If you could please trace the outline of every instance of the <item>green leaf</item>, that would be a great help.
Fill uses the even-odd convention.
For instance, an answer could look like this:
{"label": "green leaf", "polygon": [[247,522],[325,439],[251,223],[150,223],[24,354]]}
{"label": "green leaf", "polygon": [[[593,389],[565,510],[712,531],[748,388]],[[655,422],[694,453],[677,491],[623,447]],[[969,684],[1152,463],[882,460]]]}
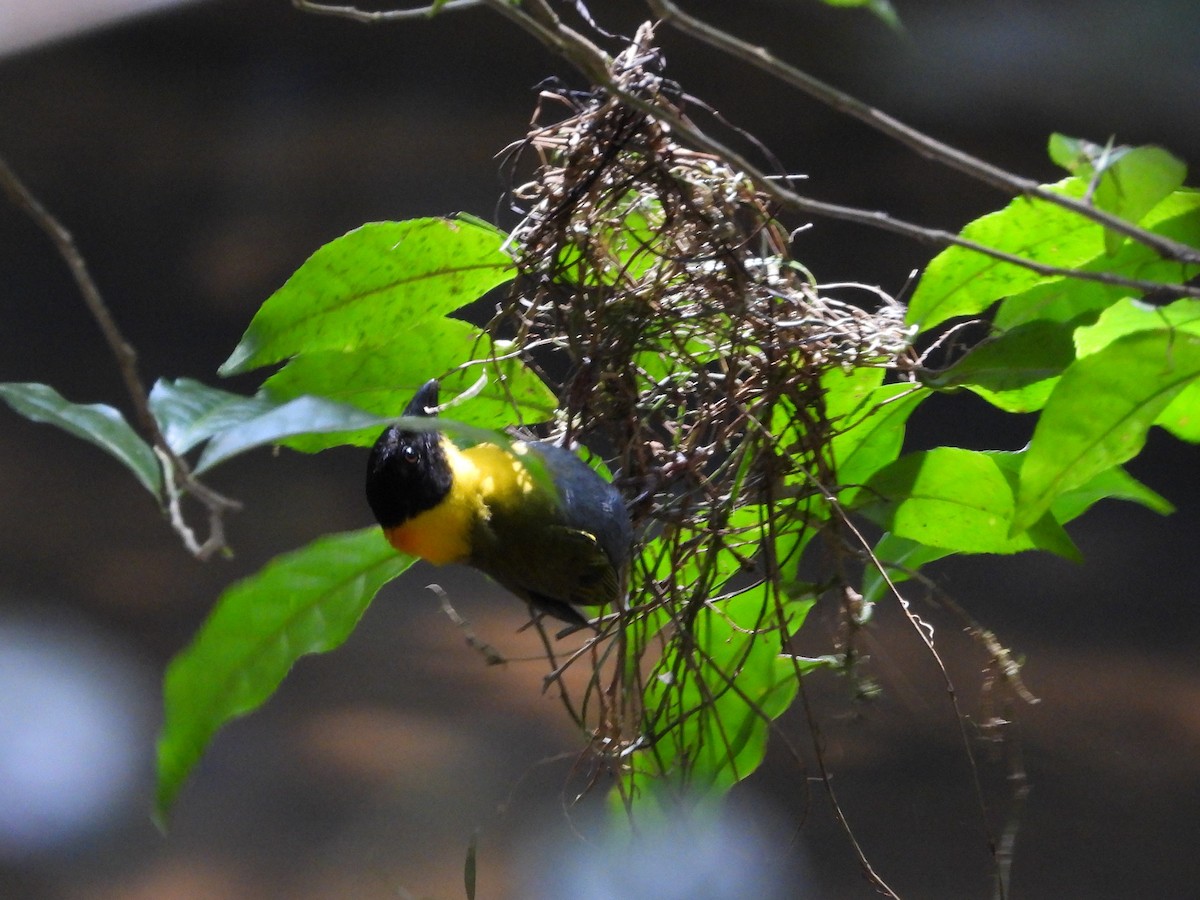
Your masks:
{"label": "green leaf", "polygon": [[1175,397],[1200,375],[1200,337],[1186,332],[1160,329],[1124,335],[1096,352],[1080,358],[1065,371],[1042,412],[1022,466],[1013,530],[1019,530],[1040,519],[1059,495],[1088,482],[1094,476],[1137,455],[1143,445],[1149,427]]}
{"label": "green leaf", "polygon": [[902,24],[898,15],[890,0],[822,0],[826,5],[846,8],[865,7],[890,27],[896,30],[902,30]]}
{"label": "green leaf", "polygon": [[[453,409],[452,415],[463,423],[494,428],[513,423],[515,417],[525,425],[553,418],[557,400],[540,378],[517,358],[492,361],[488,340],[476,328],[459,320],[445,318],[428,321],[423,327],[421,343],[404,340],[348,353],[330,352],[307,353],[295,358],[263,384],[268,395],[280,401],[310,393],[382,415],[395,417],[408,403],[417,389],[432,377],[440,377],[442,398],[449,399],[471,388],[482,373],[487,381],[481,392]],[[314,435],[286,441],[294,449],[311,452],[340,444],[371,445],[378,435],[377,427],[362,430]],[[456,368],[473,358],[481,361],[476,365],[461,369]],[[496,353],[500,356],[510,348],[497,344]]]}
{"label": "green leaf", "polygon": [[1073,335],[1075,324],[1035,320],[983,341],[952,366],[924,382],[938,389],[965,387],[997,406],[1010,412],[1025,412],[1040,408],[1051,391],[1054,380],[1075,358]]}
{"label": "green leaf", "polygon": [[[925,330],[951,317],[980,314],[996,301],[1004,299],[994,323],[1005,330],[1035,318],[1075,319],[1085,312],[1102,309],[1113,300],[1130,293],[1128,288],[1078,281],[1060,276],[1044,276],[965,248],[950,247],[936,256],[922,277],[909,308],[908,321]],[[1108,272],[1142,280],[1176,284],[1193,276],[1200,268],[1160,259],[1156,252],[1135,241],[1123,242],[1115,254],[1109,254],[1102,227],[1076,214],[1043,201],[1019,197],[1002,210],[979,218],[963,229],[962,236],[994,248],[1054,266]],[[1200,194],[1191,188],[1172,192],[1141,218],[1140,227],[1193,246],[1200,246]],[[1065,196],[1081,198],[1088,187],[1085,179],[1072,178],[1046,187]]]}
{"label": "green leaf", "polygon": [[174,380],[160,379],[150,391],[149,404],[169,447],[178,455],[182,455],[217,434],[269,411],[278,405],[261,396],[248,397],[214,388],[192,379],[182,378]]}
{"label": "green leaf", "polygon": [[[644,702],[654,743],[630,756],[630,769],[624,777],[627,791],[638,806],[659,801],[655,785],[702,800],[717,797],[758,768],[764,757],[769,724],[789,707],[798,690],[797,669],[804,672],[827,662],[781,655],[780,613],[766,584],[741,592],[715,607],[704,607],[698,612],[691,631],[695,647],[673,640],[647,682]],[[810,599],[781,601],[788,635],[801,627],[814,601]]]}
{"label": "green leaf", "polygon": [[227,722],[260,706],[273,692],[295,662],[303,655],[331,650],[345,640],[378,590],[409,567],[414,559],[394,552],[376,526],[363,530],[322,537],[306,547],[274,559],[258,573],[228,588],[192,643],[169,665],[164,682],[165,721],[158,742],[157,815],[164,821],[181,786],[217,730]]}
{"label": "green leaf", "polygon": [[[1095,316],[1116,301],[1131,294],[1130,288],[1067,278],[1053,278],[1003,300],[996,313],[993,324],[1005,330],[1034,319],[1049,319],[1063,322],[1080,319],[1085,315]],[[1114,256],[1102,251],[1076,268],[1090,272],[1106,272],[1146,281],[1173,284],[1184,283],[1200,271],[1200,266],[1189,266],[1173,261],[1161,259],[1155,251],[1139,243],[1131,241],[1122,245]],[[1176,192],[1165,199],[1142,219],[1142,227],[1185,244],[1200,247],[1200,193],[1186,188]]]}
{"label": "green leaf", "polygon": [[990,453],[948,447],[907,454],[874,475],[860,497],[862,512],[887,530],[923,545],[960,552],[1008,554],[1030,549],[1046,549],[1072,558],[1078,553],[1056,522],[1048,518],[1010,536],[1014,513],[1013,489],[1009,479]]}
{"label": "green leaf", "polygon": [[[1019,197],[1002,210],[984,216],[968,224],[961,232],[962,237],[983,245],[1035,261],[1062,267],[1077,266],[1104,253],[1102,229],[1088,219],[1043,200]],[[980,314],[1000,298],[1019,293],[1047,280],[1046,276],[963,247],[953,246],[936,255],[923,274],[909,306],[907,321],[926,330],[952,317]],[[1045,188],[1068,197],[1081,198],[1086,190],[1086,182],[1078,178],[1070,178]]]}
{"label": "green leaf", "polygon": [[1056,132],[1051,134],[1048,143],[1048,154],[1052,161],[1072,174],[1085,178],[1091,177],[1097,167],[1104,168],[1103,161],[1123,152],[1129,148],[1097,145],[1084,139],[1070,137]]}
{"label": "green leaf", "polygon": [[[1086,483],[1059,496],[1051,507],[1051,515],[1058,524],[1064,525],[1081,515],[1101,499],[1117,499],[1137,503],[1161,514],[1169,514],[1174,508],[1167,500],[1129,475],[1125,470],[1118,466],[1098,474]],[[928,546],[891,533],[884,533],[872,552],[894,585],[904,582],[925,565],[951,554],[952,550]],[[868,565],[863,574],[863,600],[868,604],[879,602],[888,590],[887,583],[874,565]],[[1017,481],[1024,453],[991,451],[987,454],[993,458],[1012,484]],[[1049,546],[1040,547],[1072,560],[1080,559],[1072,543],[1069,552]]]}
{"label": "green leaf", "polygon": [[[839,495],[840,503],[852,504],[861,487],[874,472],[896,458],[902,445],[907,419],[930,391],[904,383],[882,384],[884,370],[875,368],[858,368],[845,372],[839,369],[831,370],[822,377],[826,418],[834,429],[830,450],[839,482],[843,487]],[[782,435],[795,424],[780,418],[776,423],[776,432]],[[787,418],[787,410],[780,411]]]}
{"label": "green leaf", "polygon": [[140,483],[156,497],[160,495],[162,480],[160,464],[149,444],[142,439],[115,408],[102,404],[77,404],[69,402],[48,385],[33,383],[0,383],[0,397],[17,413],[35,422],[53,425],[104,450],[131,470]]}
{"label": "green leaf", "polygon": [[1104,499],[1116,499],[1136,503],[1162,515],[1174,512],[1174,506],[1168,500],[1137,480],[1119,465],[1098,474],[1080,486],[1067,491],[1057,497],[1051,507],[1051,512],[1059,522],[1065,523],[1081,515],[1097,502]]}
{"label": "green leaf", "polygon": [[873,555],[888,578],[883,577],[879,568],[870,562],[864,569],[862,595],[865,604],[873,604],[882,600],[889,590],[888,581],[896,585],[904,582],[925,565],[952,554],[952,550],[927,546],[916,541],[887,532],[879,539],[873,550]]}
{"label": "green leaf", "polygon": [[258,416],[232,426],[217,434],[209,441],[194,470],[198,475],[233,457],[256,447],[280,443],[297,436],[373,428],[377,437],[381,427],[395,420],[396,416],[378,416],[354,407],[317,397],[305,396],[273,406]]}
{"label": "green leaf", "polygon": [[[1157,146],[1129,147],[1105,147],[1055,133],[1050,140],[1050,156],[1076,175],[1086,178],[1095,185],[1093,200],[1098,208],[1134,223],[1139,223],[1145,214],[1166,197],[1181,187],[1186,176],[1186,165],[1167,151]],[[1107,230],[1105,236],[1106,250],[1111,256],[1127,238],[1118,232]]]}
{"label": "green leaf", "polygon": [[429,219],[367,224],[320,248],[262,305],[236,349],[219,371],[228,376],[304,353],[326,350],[347,351],[389,343],[404,334],[412,345],[421,345],[423,325],[480,298],[486,291],[514,277],[512,261],[502,249],[504,234],[475,220]]}
{"label": "green leaf", "polygon": [[879,387],[873,394],[870,407],[866,408],[860,417],[847,419],[843,429],[831,439],[830,448],[841,490],[837,499],[845,505],[854,505],[863,486],[877,471],[897,458],[902,447],[907,420],[914,410],[930,394],[928,390],[908,384],[887,384]]}
{"label": "green leaf", "polygon": [[[1200,335],[1200,301],[1184,298],[1162,308],[1128,299],[1115,304],[1103,313],[1093,326],[1077,330],[1075,338],[1079,356],[1096,352],[1123,335],[1161,328],[1175,329],[1194,335]],[[1182,389],[1153,422],[1181,439],[1194,443],[1200,441],[1200,383],[1194,383]]]}
{"label": "green leaf", "polygon": [[629,192],[610,201],[604,212],[606,220],[596,227],[587,231],[570,233],[559,260],[559,275],[572,283],[588,286],[614,286],[637,281],[658,264],[667,248],[661,238],[665,218],[658,199],[634,192]]}
{"label": "green leaf", "polygon": [[1073,336],[1077,355],[1083,357],[1101,350],[1119,338],[1132,333],[1162,329],[1175,329],[1195,335],[1200,335],[1200,300],[1184,298],[1165,306],[1156,306],[1131,299],[1125,299],[1114,304],[1103,312],[1093,325],[1079,328]]}

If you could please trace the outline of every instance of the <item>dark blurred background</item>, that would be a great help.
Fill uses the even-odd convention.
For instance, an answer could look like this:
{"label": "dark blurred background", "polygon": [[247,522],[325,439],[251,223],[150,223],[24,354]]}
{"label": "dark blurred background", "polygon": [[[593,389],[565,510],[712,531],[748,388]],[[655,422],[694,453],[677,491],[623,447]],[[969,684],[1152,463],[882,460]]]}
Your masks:
{"label": "dark blurred background", "polygon": [[[470,572],[419,568],[385,590],[343,649],[301,662],[266,708],[222,731],[180,800],[169,835],[149,824],[159,677],[228,583],[323,532],[365,526],[361,452],[254,454],[220,468],[212,484],[247,504],[228,524],[236,559],[199,564],[185,553],[132,477],[92,447],[0,409],[0,898],[193,898],[462,897],[462,863],[477,832],[481,898],[872,896],[813,776],[808,726],[797,711],[783,724],[811,766],[804,770],[776,744],[762,773],[737,794],[728,820],[683,845],[649,839],[624,855],[582,839],[602,790],[574,807],[577,740],[534,662],[487,669],[422,587],[436,577],[484,637],[514,656],[532,652],[519,605]],[[210,382],[259,304],[318,245],[365,221],[466,211],[494,219],[504,184],[496,154],[523,134],[542,78],[576,76],[525,36],[484,10],[374,27],[296,13],[285,0],[190,3],[91,29],[112,11],[140,4],[5,0],[0,6],[0,152],[74,235],[113,311],[140,354],[145,378],[190,376]],[[935,571],[961,604],[1027,658],[1026,681],[1043,702],[1017,710],[1031,792],[1020,822],[1012,880],[1013,897],[1191,897],[1200,883],[1200,695],[1196,452],[1155,433],[1134,472],[1181,507],[1167,519],[1133,506],[1101,505],[1073,529],[1085,566],[1031,555],[946,564]],[[691,2],[690,8],[936,136],[1033,178],[1058,179],[1043,150],[1050,132],[1163,146],[1200,165],[1200,6],[1192,1],[895,0],[907,30],[898,35],[864,12],[832,10],[812,0],[749,0],[743,3]],[[988,860],[978,805],[944,684],[895,610],[882,609],[867,641],[883,698],[863,706],[833,676],[811,678],[809,693],[841,804],[858,839],[882,876],[907,898],[989,897]],[[953,229],[1006,200],[665,29],[661,36],[673,78],[763,140],[812,195]],[[64,267],[40,232],[13,208],[0,205],[0,381],[48,381],[71,400],[127,406],[115,368]],[[933,251],[883,233],[820,220],[798,238],[797,253],[823,281],[863,281],[897,294]],[[1031,423],[1004,420],[963,397],[922,413],[913,424],[913,446],[952,439],[970,447],[1020,447]],[[921,607],[937,629],[964,711],[978,722],[981,656],[949,617]],[[978,744],[991,825],[997,829],[1009,811],[1003,765]],[[593,7],[606,29],[629,35],[646,11],[625,0]],[[807,647],[820,650],[835,626],[832,609],[818,609],[808,626]]]}

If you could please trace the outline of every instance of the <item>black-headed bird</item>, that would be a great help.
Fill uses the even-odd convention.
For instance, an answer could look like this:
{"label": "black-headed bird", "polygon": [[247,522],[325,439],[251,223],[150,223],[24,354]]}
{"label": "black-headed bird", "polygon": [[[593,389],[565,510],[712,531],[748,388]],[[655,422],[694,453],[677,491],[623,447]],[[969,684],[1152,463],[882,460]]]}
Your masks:
{"label": "black-headed bird", "polygon": [[[367,501],[390,543],[401,552],[418,556],[435,564],[464,563],[482,571],[529,605],[532,615],[551,615],[575,628],[589,624],[576,608],[622,603],[633,538],[631,524],[623,499],[614,487],[570,451],[547,443],[515,441],[506,447],[486,442],[461,450],[440,430],[403,430],[393,424],[380,435],[369,456],[366,484]],[[437,412],[438,382],[432,379],[421,388],[404,411],[404,416],[432,416]],[[542,473],[533,472],[522,460],[534,454],[541,463]]]}

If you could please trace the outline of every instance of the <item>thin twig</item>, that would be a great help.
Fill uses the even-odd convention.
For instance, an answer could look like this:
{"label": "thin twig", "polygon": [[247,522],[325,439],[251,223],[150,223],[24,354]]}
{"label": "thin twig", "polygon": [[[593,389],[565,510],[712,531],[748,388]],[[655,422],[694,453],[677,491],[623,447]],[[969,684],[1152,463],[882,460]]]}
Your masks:
{"label": "thin twig", "polygon": [[936,139],[780,60],[766,49],[741,40],[683,11],[671,0],[646,0],[648,7],[660,18],[686,34],[766,72],[779,80],[897,140],[926,158],[939,162],[1007,193],[1030,196],[1061,206],[1148,246],[1167,258],[1195,264],[1200,262],[1200,250],[1138,227],[1133,223],[1104,211],[1088,203],[1048,191],[1033,180],[1020,177]]}
{"label": "thin twig", "polygon": [[[632,93],[616,83],[608,69],[608,57],[591,42],[553,17],[548,24],[535,18],[523,7],[516,7],[503,0],[482,0],[490,7],[515,23],[577,67],[591,81],[628,105],[670,126],[675,135],[699,149],[716,156],[744,174],[758,189],[783,208],[798,213],[820,216],[885,230],[920,242],[942,247],[957,246],[1024,268],[1043,276],[1065,277],[1133,289],[1142,292],[1160,291],[1173,295],[1200,297],[1200,286],[1166,283],[1125,277],[1114,273],[1048,265],[1016,254],[1005,252],[940,229],[929,228],[894,217],[884,212],[819,201],[792,191],[741,154],[716,139],[670,108]],[[1049,193],[1043,198],[1041,189],[1029,192],[1040,199],[1059,196]],[[1095,208],[1080,203],[1078,211],[1088,210],[1090,219]],[[1199,263],[1200,251],[1185,247]],[[1125,231],[1133,227],[1124,222]]]}
{"label": "thin twig", "polygon": [[[13,203],[22,211],[47,235],[70,270],[90,313],[97,323],[115,359],[143,435],[149,440],[162,468],[163,486],[159,499],[173,528],[193,555],[203,560],[226,548],[223,527],[223,513],[241,508],[239,503],[216,492],[194,478],[186,462],[170,448],[149,406],[147,393],[138,371],[136,352],[120,331],[69,231],[36,199],[4,159],[0,157],[0,187]],[[209,537],[202,543],[197,541],[193,532],[184,522],[179,503],[183,492],[193,495],[209,511]]]}
{"label": "thin twig", "polygon": [[989,820],[989,808],[980,775],[978,763],[967,729],[965,716],[959,703],[957,691],[941,656],[934,644],[932,626],[922,620],[912,609],[898,589],[884,565],[878,560],[866,539],[833,497],[829,497],[831,506],[837,515],[840,524],[848,529],[869,557],[871,565],[876,568],[891,594],[897,599],[902,613],[926,647],[941,675],[958,727],[964,754],[970,770],[982,828],[993,861],[997,892],[996,900],[1006,900],[1006,885],[1003,875],[998,843]]}
{"label": "thin twig", "polygon": [[[1145,293],[1157,291],[1174,296],[1200,297],[1200,287],[1130,278],[1115,273],[1049,265],[1015,254],[1008,253],[943,230],[926,227],[877,211],[816,200],[784,187],[781,180],[667,108],[625,91],[613,81],[608,70],[609,57],[590,40],[564,24],[543,0],[532,0],[520,7],[507,0],[450,0],[439,9],[486,6],[510,20],[579,69],[590,80],[632,106],[667,123],[685,140],[733,165],[782,208],[797,213],[835,219],[887,231],[926,244],[941,247],[958,246],[1048,277],[1064,277],[1133,289]],[[809,94],[901,141],[921,154],[1009,193],[1035,198],[1067,209],[1148,246],[1166,258],[1200,265],[1200,250],[1149,231],[1079,200],[1052,192],[1032,180],[1019,177],[939,141],[773,57],[767,50],[745,43],[685,13],[668,0],[646,0],[653,11],[686,33],[759,67]],[[435,7],[370,13],[350,6],[326,6],[307,0],[292,0],[297,9],[369,23],[427,17]]]}
{"label": "thin twig", "polygon": [[417,8],[397,10],[371,11],[362,10],[352,6],[328,5],[307,0],[292,0],[294,8],[304,12],[347,19],[362,23],[369,24],[430,18],[440,13],[456,11],[476,7],[482,5],[482,0],[447,0],[440,4],[436,3]]}
{"label": "thin twig", "polygon": [[433,583],[426,586],[438,599],[443,611],[451,621],[461,630],[468,645],[482,655],[488,665],[498,665],[507,663],[506,658],[490,644],[478,638],[467,620],[458,613],[451,603],[445,590],[439,584]]}

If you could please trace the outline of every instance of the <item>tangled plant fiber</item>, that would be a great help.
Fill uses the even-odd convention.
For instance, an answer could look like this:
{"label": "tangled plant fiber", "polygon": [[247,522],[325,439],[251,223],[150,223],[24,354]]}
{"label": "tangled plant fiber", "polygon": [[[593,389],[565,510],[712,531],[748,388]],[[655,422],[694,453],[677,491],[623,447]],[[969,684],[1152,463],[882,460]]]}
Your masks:
{"label": "tangled plant fiber", "polygon": [[[839,485],[831,445],[845,422],[826,416],[823,380],[858,367],[907,368],[911,353],[900,304],[868,288],[871,310],[827,296],[790,253],[791,237],[752,182],[718,158],[676,144],[670,126],[648,109],[687,113],[689,100],[665,78],[650,25],[610,65],[614,89],[543,91],[534,124],[517,158],[534,164],[533,177],[512,192],[523,218],[511,236],[521,278],[491,325],[492,335],[508,335],[559,392],[562,412],[554,438],[583,442],[610,456],[643,543],[629,574],[628,603],[606,618],[601,632],[564,661],[545,643],[564,702],[605,759],[627,760],[635,749],[649,751],[660,774],[708,754],[731,761],[737,749],[721,718],[722,702],[740,701],[765,722],[772,715],[764,701],[739,692],[737,677],[757,653],[773,664],[786,649],[799,607],[821,591],[848,587],[839,564],[816,586],[798,581],[798,562],[817,530],[837,521],[830,508]],[[591,662],[584,684],[569,691],[564,671],[583,658]],[[543,125],[546,114],[566,110],[562,118]],[[801,670],[791,662],[785,677],[797,679]]]}

